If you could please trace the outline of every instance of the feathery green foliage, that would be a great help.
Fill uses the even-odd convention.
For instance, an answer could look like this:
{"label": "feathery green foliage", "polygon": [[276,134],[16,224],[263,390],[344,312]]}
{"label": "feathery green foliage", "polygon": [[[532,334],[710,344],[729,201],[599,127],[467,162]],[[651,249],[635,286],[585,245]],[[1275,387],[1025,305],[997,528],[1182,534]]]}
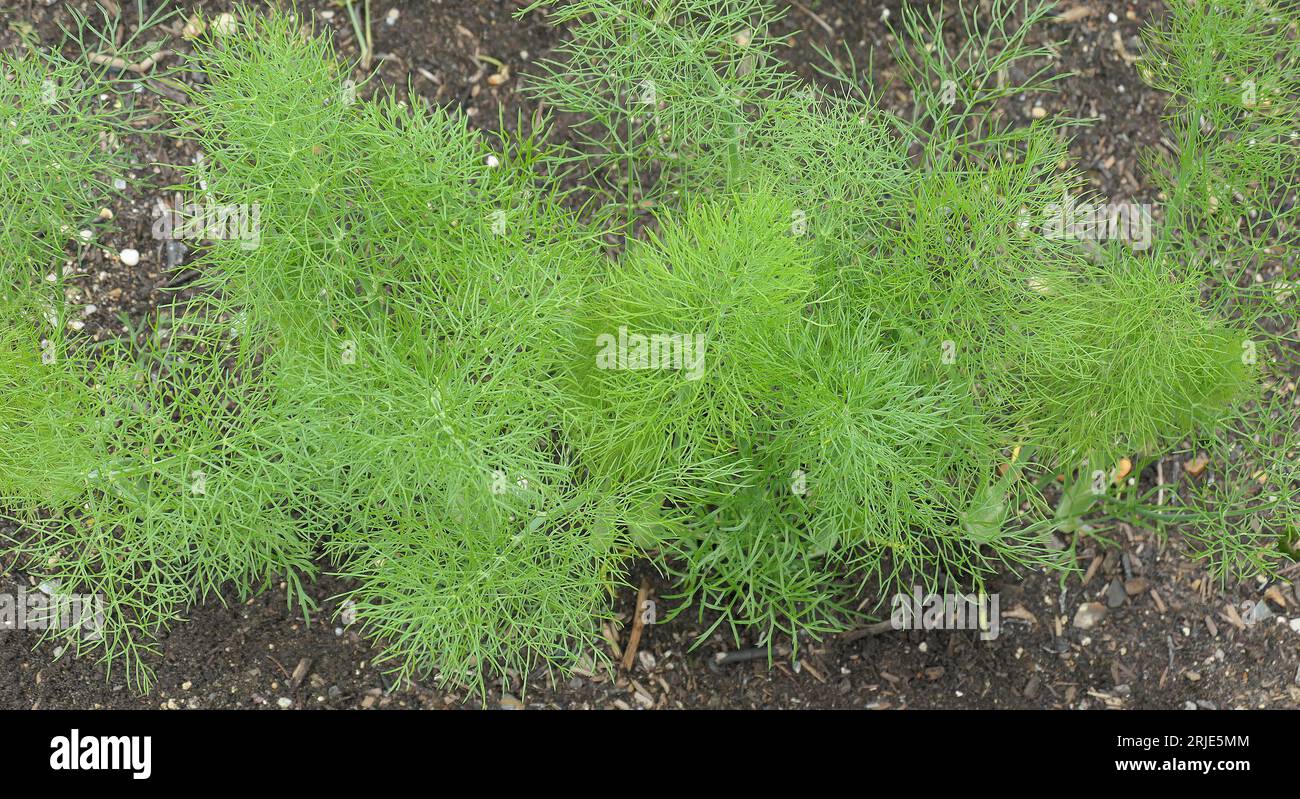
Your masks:
{"label": "feathery green foliage", "polygon": [[[661,552],[695,599],[732,621],[757,624],[765,641],[774,629],[831,629],[842,612],[832,580],[800,580],[790,568],[821,556],[824,576],[848,563],[864,571],[880,589],[914,579],[939,584],[948,573],[977,578],[999,564],[1060,564],[1046,547],[1044,524],[1011,509],[1045,510],[1044,498],[1029,473],[1110,464],[1125,454],[1161,450],[1217,418],[1248,393],[1253,371],[1240,357],[1248,335],[1227,321],[1227,308],[1202,305],[1197,289],[1203,274],[1175,271],[1167,248],[1141,253],[1081,240],[1052,226],[1052,214],[1079,201],[1082,178],[1064,165],[1070,120],[1046,120],[1016,129],[993,112],[999,98],[1049,88],[1054,79],[1040,65],[1048,49],[1028,45],[1027,29],[1052,11],[1048,3],[995,3],[978,25],[963,12],[966,36],[954,51],[943,44],[942,15],[903,10],[897,59],[915,96],[915,114],[902,120],[881,111],[850,66],[829,65],[842,96],[804,87],[773,59],[772,11],[760,4],[687,0],[650,5],[584,0],[553,8],[551,16],[573,23],[572,36],[534,85],[534,92],[593,131],[569,158],[600,203],[623,204],[629,224],[636,208],[685,207],[687,227],[718,191],[759,198],[771,236],[795,231],[813,262],[813,283],[787,266],[784,283],[808,287],[798,325],[751,297],[766,325],[742,320],[717,347],[744,336],[763,356],[750,362],[746,378],[766,388],[736,403],[730,353],[725,348],[699,382],[712,389],[705,419],[677,404],[695,390],[660,373],[602,374],[589,354],[578,393],[616,423],[579,448],[579,457],[618,452],[625,486],[610,489],[680,535]],[[645,324],[647,281],[696,281],[696,248],[676,253],[659,269],[642,267],[636,241],[596,288],[625,299],[585,335]],[[730,311],[734,289],[711,293],[705,307],[649,324],[653,330],[715,329],[709,318]],[[682,456],[704,473],[709,491],[675,496],[663,484],[683,472]],[[676,239],[681,215],[657,214],[650,243]],[[719,230],[745,230],[743,201],[714,223]],[[1012,448],[1035,461],[997,477],[995,468]],[[711,261],[729,287],[747,287],[723,256]],[[704,250],[726,256],[739,245],[723,241]],[[647,423],[657,409],[672,426]],[[1005,79],[1012,66],[1024,77],[1018,85]],[[760,255],[753,265],[780,264]]]}
{"label": "feathery green foliage", "polygon": [[741,451],[752,438],[752,429],[787,370],[776,347],[799,322],[803,306],[812,299],[811,253],[788,230],[789,204],[763,193],[739,199],[723,199],[662,218],[662,234],[634,244],[587,292],[578,315],[575,353],[568,392],[573,398],[574,445],[598,493],[624,503],[623,517],[646,546],[653,545],[661,525],[675,526],[674,519],[659,512],[686,509],[744,485],[750,470]]}
{"label": "feathery green foliage", "polygon": [[[1260,387],[1234,406],[1215,428],[1204,429],[1190,442],[1208,456],[1211,465],[1206,479],[1184,481],[1187,492],[1173,509],[1143,498],[1138,515],[1146,521],[1177,523],[1193,556],[1204,558],[1224,577],[1273,572],[1288,554],[1284,542],[1294,540],[1300,502],[1295,445],[1298,418],[1293,388],[1296,365],[1300,365],[1300,338],[1296,326],[1297,244],[1300,221],[1296,192],[1300,173],[1300,5],[1293,0],[1265,3],[1232,0],[1212,5],[1184,3],[1171,7],[1167,20],[1144,31],[1145,51],[1138,69],[1147,82],[1170,95],[1165,117],[1172,146],[1145,155],[1151,176],[1164,192],[1166,220],[1156,244],[1175,264],[1189,286],[1199,285],[1208,305],[1249,335],[1230,342],[1245,369],[1260,376]],[[1183,337],[1193,339],[1206,333],[1188,331]]]}
{"label": "feathery green foliage", "polygon": [[291,19],[275,17],[252,24],[233,41],[207,43],[195,64],[208,78],[181,112],[208,157],[193,177],[209,203],[261,208],[258,241],[216,241],[202,259],[210,304],[205,313],[215,332],[238,320],[241,374],[274,395],[277,413],[267,447],[247,456],[275,462],[304,539],[320,542],[358,586],[351,594],[361,625],[391,645],[387,654],[404,673],[423,673],[436,664],[444,678],[482,686],[481,673],[531,672],[537,662],[571,662],[594,638],[620,554],[608,526],[596,530],[580,521],[585,498],[576,485],[559,421],[561,354],[590,247],[547,186],[533,186],[534,141],[499,141],[497,152],[458,115],[384,99],[357,101],[325,39],[301,39]]}
{"label": "feathery green foliage", "polygon": [[[183,188],[201,218],[166,220],[201,239],[199,297],[161,313],[149,330],[89,354],[37,347],[43,276],[88,212],[100,160],[53,172],[20,155],[29,138],[66,159],[88,154],[103,120],[75,122],[34,104],[39,70],[0,86],[0,159],[46,190],[37,203],[0,177],[5,204],[26,227],[4,228],[25,261],[2,274],[13,302],[0,320],[0,432],[16,443],[0,457],[0,498],[24,525],[25,549],[63,589],[103,592],[107,622],[99,640],[70,635],[78,650],[97,647],[144,684],[152,636],[196,599],[232,585],[241,595],[284,576],[299,601],[319,550],[353,583],[346,597],[395,670],[484,689],[485,680],[569,665],[593,648],[627,558],[644,555],[677,581],[675,608],[768,645],[839,631],[894,589],[977,584],[1003,568],[1072,568],[1049,534],[1088,532],[1080,518],[1124,517],[1184,528],[1194,551],[1225,571],[1274,569],[1299,522],[1294,411],[1275,389],[1294,360],[1294,324],[1295,8],[1232,0],[1216,10],[1177,6],[1140,66],[1168,92],[1176,152],[1150,156],[1166,197],[1143,241],[1100,241],[1054,221],[1088,196],[1068,159],[1067,118],[1014,127],[995,111],[998,100],[1052,86],[1027,30],[1051,12],[1050,3],[998,1],[958,16],[966,34],[954,49],[943,43],[944,14],[902,10],[897,58],[916,105],[906,119],[883,110],[850,63],[828,59],[826,88],[807,86],[779,61],[778,13],[760,0],[569,1],[547,8],[570,36],[530,84],[535,96],[578,120],[576,143],[552,145],[549,132],[479,134],[457,112],[360,94],[326,38],[307,35],[294,15],[242,13],[239,30],[201,40],[185,69],[205,75],[173,115],[202,153]],[[1212,449],[1222,479],[1181,485],[1176,507],[1108,479],[1116,460],[1136,455],[1142,467],[1188,444]],[[231,208],[252,225],[213,228]]]}
{"label": "feathery green foliage", "polygon": [[[50,316],[51,325],[63,328],[63,272],[61,265],[64,248],[71,242],[91,244],[97,199],[110,189],[108,181],[119,159],[104,140],[121,121],[97,96],[103,86],[72,63],[56,56],[29,54],[20,57],[0,52],[0,207],[6,215],[0,231],[0,251],[6,254],[0,269],[0,285],[7,311]],[[53,283],[44,280],[48,272],[56,274]]]}
{"label": "feathery green foliage", "polygon": [[54,501],[25,504],[20,520],[32,531],[22,548],[45,579],[67,591],[100,594],[105,607],[102,631],[89,639],[76,630],[64,631],[78,654],[99,649],[110,664],[121,661],[132,684],[145,687],[152,678],[146,656],[154,651],[153,638],[193,602],[233,584],[242,596],[276,578],[287,577],[302,600],[300,575],[312,573],[311,547],[299,537],[279,497],[274,466],[248,456],[259,448],[266,430],[256,423],[263,400],[219,374],[204,374],[209,365],[150,345],[137,352],[123,343],[110,345],[95,363],[83,365],[85,383],[60,386],[69,404],[58,406],[61,417],[38,429],[54,433],[38,440],[36,449],[16,453],[41,466],[42,478],[59,492]]}

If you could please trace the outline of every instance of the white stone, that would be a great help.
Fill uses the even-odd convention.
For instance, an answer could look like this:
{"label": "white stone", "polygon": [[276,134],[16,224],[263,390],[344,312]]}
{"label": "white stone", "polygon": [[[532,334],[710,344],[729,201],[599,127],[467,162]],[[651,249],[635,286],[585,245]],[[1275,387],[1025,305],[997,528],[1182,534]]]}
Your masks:
{"label": "white stone", "polygon": [[233,14],[226,12],[218,16],[213,26],[214,33],[219,36],[227,36],[236,32],[237,28],[237,23]]}

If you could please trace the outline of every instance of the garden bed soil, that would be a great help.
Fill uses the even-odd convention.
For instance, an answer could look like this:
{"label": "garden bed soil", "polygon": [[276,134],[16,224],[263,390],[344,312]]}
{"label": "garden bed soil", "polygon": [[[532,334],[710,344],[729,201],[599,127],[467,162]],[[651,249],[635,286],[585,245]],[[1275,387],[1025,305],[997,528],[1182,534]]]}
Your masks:
{"label": "garden bed soil", "polygon": [[[713,620],[688,614],[646,628],[631,672],[595,665],[576,675],[491,686],[486,699],[455,686],[393,680],[375,660],[378,651],[354,629],[340,628],[335,597],[349,585],[327,575],[308,589],[322,607],[309,621],[288,607],[283,585],[245,601],[208,599],[161,638],[155,690],[139,696],[126,687],[123,675],[89,659],[55,658],[55,646],[28,632],[0,632],[0,708],[279,708],[383,708],[541,707],[548,708],[1207,708],[1300,707],[1300,622],[1300,598],[1293,584],[1251,580],[1221,584],[1181,553],[1176,532],[1163,542],[1151,531],[1122,526],[1108,535],[1116,547],[1089,540],[1080,543],[1077,574],[1005,574],[990,590],[999,594],[1003,625],[997,640],[981,642],[973,632],[882,632],[801,642],[799,664],[779,656],[771,666],[753,642],[718,633],[691,649]],[[372,0],[379,80],[399,91],[463,107],[482,128],[537,110],[519,90],[519,77],[566,35],[538,13],[520,22],[512,16],[520,4],[496,0]],[[1164,12],[1160,3],[1064,0],[1069,20],[1041,27],[1033,37],[1058,43],[1055,70],[1075,73],[1050,94],[1014,97],[1003,104],[1006,115],[1027,121],[1038,104],[1048,112],[1095,118],[1095,125],[1076,137],[1070,149],[1099,195],[1117,201],[1152,201],[1155,192],[1138,167],[1141,151],[1160,145],[1162,97],[1141,85],[1131,61],[1139,28]],[[86,320],[85,334],[99,339],[121,332],[120,314],[144,316],[179,287],[150,231],[156,201],[179,176],[164,164],[189,163],[191,147],[159,136],[128,140],[136,162],[126,194],[111,203],[115,224],[101,250],[88,253],[70,302],[98,307]],[[911,107],[909,92],[895,84],[884,11],[898,19],[898,1],[809,0],[791,5],[781,28],[796,32],[786,57],[807,79],[817,79],[815,45],[837,53],[847,46],[861,65],[874,49],[881,102],[899,111]],[[56,43],[71,6],[90,13],[92,2],[10,2],[0,9],[0,47],[21,48],[23,36]],[[620,620],[631,620],[637,585],[644,576],[662,614],[671,585],[639,564],[619,594]],[[345,11],[334,3],[314,2],[299,7],[335,33],[345,54],[357,52]],[[1087,630],[1073,624],[1079,605],[1093,602],[1106,608],[1103,620]],[[510,64],[510,80],[493,87],[477,52]],[[0,563],[0,593],[33,583],[29,576]],[[1243,603],[1267,602],[1274,616],[1256,624],[1243,623]],[[628,624],[611,625],[610,659],[629,640]],[[130,269],[110,255],[130,246],[141,250],[141,264]],[[227,3],[183,3],[213,16]],[[157,107],[157,97],[146,91],[140,102]],[[178,34],[184,15],[167,24]]]}

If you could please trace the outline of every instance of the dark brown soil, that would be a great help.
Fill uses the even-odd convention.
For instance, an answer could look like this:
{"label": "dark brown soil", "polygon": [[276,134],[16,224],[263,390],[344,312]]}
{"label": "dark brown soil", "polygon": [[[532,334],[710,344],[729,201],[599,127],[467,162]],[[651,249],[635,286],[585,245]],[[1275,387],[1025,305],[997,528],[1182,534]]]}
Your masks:
{"label": "dark brown soil", "polygon": [[[888,633],[802,644],[798,669],[779,657],[771,668],[762,657],[719,665],[714,656],[752,646],[717,634],[690,652],[704,624],[689,615],[647,628],[631,674],[596,668],[554,684],[534,678],[523,698],[529,706],[573,708],[643,707],[1058,708],[1300,707],[1300,635],[1286,620],[1300,615],[1300,598],[1294,586],[1247,582],[1218,585],[1180,552],[1177,536],[1163,543],[1151,532],[1126,527],[1113,534],[1117,549],[1089,541],[1080,545],[1080,573],[1066,579],[1038,573],[1005,576],[998,586],[1004,629],[995,641],[981,642],[971,632]],[[295,708],[475,707],[480,700],[466,691],[392,681],[372,662],[378,651],[354,631],[337,627],[333,597],[347,586],[328,576],[311,588],[323,610],[309,622],[289,610],[282,586],[244,603],[207,601],[162,639],[154,692],[138,697],[95,662],[60,659],[31,633],[0,632],[0,708],[276,708],[287,698]],[[461,104],[485,128],[534,108],[519,92],[517,77],[565,36],[541,15],[515,21],[515,1],[372,0],[382,81],[441,103]],[[1063,8],[1087,8],[1088,16],[1038,30],[1038,40],[1059,40],[1057,70],[1077,73],[1050,95],[1011,98],[1006,113],[1028,120],[1033,106],[1098,119],[1071,147],[1102,197],[1147,200],[1154,194],[1137,164],[1140,151],[1159,142],[1162,97],[1142,86],[1125,55],[1135,51],[1138,28],[1161,13],[1159,3],[1067,0]],[[87,319],[86,334],[101,338],[122,330],[118,315],[144,316],[167,295],[164,253],[150,236],[151,208],[177,174],[160,164],[187,163],[192,155],[183,144],[152,136],[129,142],[137,162],[126,193],[111,204],[116,227],[82,269],[89,275],[71,301],[98,307]],[[807,0],[792,6],[783,27],[797,31],[788,59],[808,78],[816,79],[814,44],[839,52],[846,44],[862,65],[874,48],[878,87],[887,106],[906,110],[912,99],[892,82],[884,9],[897,18],[899,1]],[[57,23],[68,21],[68,5],[89,11],[90,2],[22,2],[0,5],[0,47],[18,48],[24,24],[46,43],[58,41]],[[336,34],[344,52],[356,52],[345,11],[325,1],[301,6]],[[1115,605],[1099,625],[1085,632],[1072,625],[1075,610],[1084,602],[1108,602]],[[476,52],[510,63],[512,78],[501,86],[490,86]],[[1253,625],[1240,624],[1240,607],[1246,602],[1268,601],[1275,617]],[[493,687],[488,706],[519,707],[520,684]],[[113,254],[130,245],[142,251],[141,266],[126,269]],[[30,577],[0,570],[0,593]],[[620,592],[622,618],[630,620],[635,588]],[[181,3],[184,7],[220,11],[226,2]],[[653,596],[669,592],[668,584],[650,573]],[[627,629],[610,630],[619,647],[627,642]],[[383,21],[390,7],[400,10],[394,25]],[[140,102],[156,105],[156,97],[145,91]]]}

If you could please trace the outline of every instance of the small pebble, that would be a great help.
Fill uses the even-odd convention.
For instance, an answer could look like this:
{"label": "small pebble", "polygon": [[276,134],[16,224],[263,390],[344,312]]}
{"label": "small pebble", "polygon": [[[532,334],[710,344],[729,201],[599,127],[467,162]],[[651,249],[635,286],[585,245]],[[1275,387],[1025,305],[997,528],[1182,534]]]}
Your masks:
{"label": "small pebble", "polygon": [[277,700],[277,705],[282,709],[288,709],[293,706],[293,701],[286,697],[282,697]]}
{"label": "small pebble", "polygon": [[1197,454],[1194,458],[1184,463],[1184,468],[1187,473],[1193,476],[1198,476],[1204,471],[1209,462],[1209,457],[1203,452]]}
{"label": "small pebble", "polygon": [[1124,584],[1120,579],[1116,578],[1109,584],[1106,594],[1106,603],[1109,608],[1117,608],[1123,605],[1127,598],[1127,594]]}
{"label": "small pebble", "polygon": [[1111,12],[1107,15],[1109,22],[1114,23],[1118,23],[1118,17],[1115,13]]}
{"label": "small pebble", "polygon": [[1022,695],[1027,699],[1033,700],[1038,695],[1041,684],[1041,679],[1036,675],[1032,675],[1023,690]]}
{"label": "small pebble", "polygon": [[192,40],[197,38],[203,34],[206,28],[204,21],[197,15],[192,15],[187,21],[182,29],[182,38],[188,40]]}
{"label": "small pebble", "polygon": [[233,14],[226,12],[219,15],[214,23],[213,30],[216,35],[221,36],[226,36],[234,34],[237,29],[237,23]]}
{"label": "small pebble", "polygon": [[1099,603],[1093,602],[1080,605],[1073,619],[1073,625],[1078,628],[1084,630],[1093,628],[1107,616],[1107,608]]}
{"label": "small pebble", "polygon": [[121,251],[119,258],[123,264],[130,267],[138,265],[140,260],[140,254],[136,249],[128,248]]}
{"label": "small pebble", "polygon": [[486,160],[487,166],[494,168],[498,167],[500,163],[499,159],[494,155],[489,155]]}

